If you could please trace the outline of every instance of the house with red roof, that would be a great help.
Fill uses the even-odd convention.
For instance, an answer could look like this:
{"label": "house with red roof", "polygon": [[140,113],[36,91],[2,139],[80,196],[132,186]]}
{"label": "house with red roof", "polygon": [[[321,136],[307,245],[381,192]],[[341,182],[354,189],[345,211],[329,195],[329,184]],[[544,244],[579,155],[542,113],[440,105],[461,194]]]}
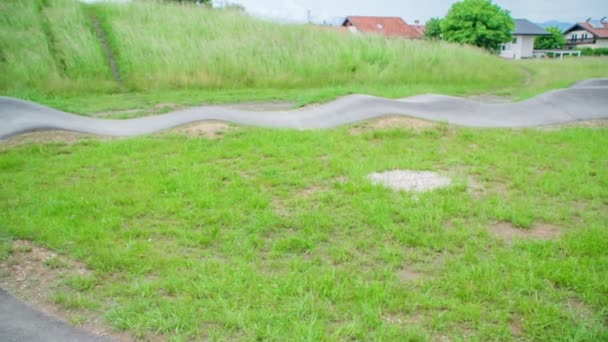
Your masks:
{"label": "house with red roof", "polygon": [[423,25],[418,24],[414,25],[409,25],[412,27],[418,32],[419,32],[421,36],[424,36],[426,29],[426,25]]}
{"label": "house with red roof", "polygon": [[598,48],[608,48],[608,23],[606,16],[598,22],[592,22],[591,19],[581,23],[577,23],[563,33],[568,47],[583,48],[583,47]]}
{"label": "house with red roof", "polygon": [[398,37],[408,39],[418,39],[422,37],[421,33],[413,27],[409,25],[400,17],[383,17],[361,16],[347,16],[341,27],[345,27],[350,31],[354,33],[362,33],[383,35],[387,37]]}

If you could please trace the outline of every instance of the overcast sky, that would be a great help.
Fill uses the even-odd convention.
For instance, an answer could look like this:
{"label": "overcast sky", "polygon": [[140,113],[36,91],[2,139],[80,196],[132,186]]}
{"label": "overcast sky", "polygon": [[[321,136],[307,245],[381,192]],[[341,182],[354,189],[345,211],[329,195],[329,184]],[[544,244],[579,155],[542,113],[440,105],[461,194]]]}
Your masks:
{"label": "overcast sky", "polygon": [[[284,20],[305,22],[307,18],[307,13],[310,9],[313,18],[319,22],[337,17],[344,17],[349,15],[400,16],[409,23],[419,20],[423,22],[432,17],[443,17],[455,1],[451,0],[213,0],[217,3],[229,2],[243,5],[250,13],[269,18]],[[503,8],[508,9],[514,18],[525,18],[537,22],[552,20],[571,22],[581,22],[590,17],[597,19],[608,15],[608,0],[495,0],[494,2]]]}

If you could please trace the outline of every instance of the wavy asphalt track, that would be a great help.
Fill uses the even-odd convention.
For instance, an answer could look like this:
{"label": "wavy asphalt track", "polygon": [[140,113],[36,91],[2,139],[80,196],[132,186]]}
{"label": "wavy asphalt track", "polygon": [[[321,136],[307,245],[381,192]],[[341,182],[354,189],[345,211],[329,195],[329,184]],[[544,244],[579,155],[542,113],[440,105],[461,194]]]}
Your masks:
{"label": "wavy asphalt track", "polygon": [[[264,112],[253,112],[220,107],[198,107],[163,115],[127,120],[109,120],[88,118],[63,112],[29,102],[0,96],[0,139],[32,131],[50,129],[70,130],[109,136],[131,136],[151,133],[193,122],[207,120],[219,120],[254,126],[305,129],[329,128],[388,115],[402,115],[472,127],[530,127],[587,120],[608,118],[608,79],[595,79],[581,82],[569,88],[552,91],[520,103],[494,104],[482,103],[460,98],[437,95],[424,95],[398,100],[389,100],[375,97],[358,95],[347,96],[327,104],[290,111]],[[83,332],[43,314],[15,298],[0,288],[0,341],[105,341],[109,339]]]}
{"label": "wavy asphalt track", "polygon": [[401,115],[434,121],[441,121],[461,126],[493,128],[508,127],[531,127],[588,120],[608,118],[608,78],[583,81],[569,88],[551,91],[525,101],[514,103],[484,103],[462,98],[439,95],[421,95],[398,100],[394,100],[362,95],[350,95],[326,104],[288,111],[254,112],[223,107],[207,106],[192,108],[167,114],[126,120],[111,120],[85,117],[67,113],[33,103],[12,98],[0,97],[0,139],[32,131],[54,129],[74,131],[110,136],[133,136],[147,134],[198,121],[217,120],[259,127],[305,129],[325,129],[388,115]]}

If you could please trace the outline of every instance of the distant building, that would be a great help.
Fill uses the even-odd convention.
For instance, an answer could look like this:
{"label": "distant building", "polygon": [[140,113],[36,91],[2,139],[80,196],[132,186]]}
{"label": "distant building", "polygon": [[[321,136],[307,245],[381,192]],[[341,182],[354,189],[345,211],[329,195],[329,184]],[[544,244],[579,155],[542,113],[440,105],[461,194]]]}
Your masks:
{"label": "distant building", "polygon": [[353,33],[363,33],[378,34],[390,37],[399,37],[409,39],[418,39],[422,37],[421,33],[413,27],[409,25],[400,17],[382,17],[360,16],[348,16],[341,25]]}
{"label": "distant building", "polygon": [[502,58],[515,59],[530,58],[534,57],[534,43],[535,37],[542,36],[547,36],[551,34],[540,27],[526,19],[514,19],[515,25],[515,31],[511,33],[514,36],[513,41],[502,45],[500,54]]}
{"label": "distant building", "polygon": [[596,48],[608,48],[608,23],[605,16],[598,22],[592,22],[590,18],[585,22],[575,24],[564,32],[564,37],[569,48],[585,47]]}
{"label": "distant building", "polygon": [[426,28],[426,25],[421,25],[415,24],[417,25],[409,25],[413,28],[422,36],[424,36]]}

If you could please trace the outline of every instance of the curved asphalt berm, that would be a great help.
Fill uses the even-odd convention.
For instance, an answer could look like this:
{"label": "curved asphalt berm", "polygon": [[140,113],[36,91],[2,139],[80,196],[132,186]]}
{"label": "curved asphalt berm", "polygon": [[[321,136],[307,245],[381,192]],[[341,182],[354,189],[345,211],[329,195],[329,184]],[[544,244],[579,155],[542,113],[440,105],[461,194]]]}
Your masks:
{"label": "curved asphalt berm", "polygon": [[0,289],[0,341],[7,342],[22,342],[26,341],[49,342],[107,342],[112,340],[105,337],[92,335],[88,333],[74,328],[62,322],[52,318],[32,308],[14,297],[3,289]]}
{"label": "curved asphalt berm", "polygon": [[12,98],[0,97],[0,139],[31,131],[53,129],[74,131],[111,136],[133,136],[151,133],[198,121],[216,120],[254,126],[275,128],[314,129],[329,128],[388,115],[401,115],[471,127],[531,127],[588,120],[608,118],[608,79],[595,79],[581,82],[570,88],[551,91],[528,100],[515,103],[484,103],[456,97],[437,95],[423,95],[397,100],[393,100],[363,95],[350,95],[326,104],[288,111],[254,112],[221,107],[207,106],[187,109],[167,114],[126,120],[114,120],[91,118],[70,114],[33,103]]}

